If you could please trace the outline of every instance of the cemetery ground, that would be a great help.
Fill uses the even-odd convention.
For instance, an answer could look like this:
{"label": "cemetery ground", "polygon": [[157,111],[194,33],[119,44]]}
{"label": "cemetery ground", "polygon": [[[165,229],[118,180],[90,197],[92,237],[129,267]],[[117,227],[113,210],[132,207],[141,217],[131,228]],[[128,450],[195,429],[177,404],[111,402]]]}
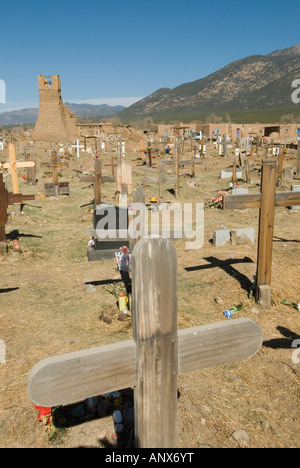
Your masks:
{"label": "cemetery ground", "polygon": [[[87,171],[94,163],[91,154],[83,153],[79,164],[74,156],[60,178],[70,182],[70,196],[43,197],[45,180],[38,162],[37,170],[38,184],[32,187],[20,179],[20,191],[24,194],[35,193],[36,199],[25,204],[19,216],[12,216],[6,225],[9,247],[8,256],[0,262],[0,337],[6,344],[6,362],[0,364],[0,447],[33,448],[63,447],[117,447],[112,435],[115,431],[112,412],[131,405],[129,389],[126,394],[127,398],[110,398],[106,416],[85,415],[80,418],[71,417],[71,409],[81,404],[56,409],[51,434],[42,422],[37,420],[37,414],[27,392],[27,376],[37,362],[47,357],[131,339],[132,335],[132,319],[118,320],[117,294],[122,283],[114,260],[87,262],[87,249],[89,237],[85,230],[92,228],[93,190],[88,183],[80,182],[74,170],[81,165]],[[277,207],[275,217],[272,271],[272,310],[263,310],[250,293],[256,266],[258,219],[258,209],[225,211],[209,208],[204,211],[204,244],[201,249],[186,251],[184,238],[175,241],[178,258],[178,329],[243,317],[250,318],[259,324],[264,334],[263,345],[257,354],[250,359],[178,376],[178,448],[185,448],[291,448],[300,446],[300,399],[299,390],[300,364],[293,360],[293,341],[300,338],[300,312],[281,301],[300,302],[299,262],[300,240],[300,211],[292,213],[289,209]],[[194,180],[188,176],[180,178],[180,192],[177,199],[169,190],[164,192],[164,201],[204,202],[217,195],[218,190],[228,190],[230,179],[220,179],[220,170],[231,165],[234,157],[223,158],[216,153],[210,153],[196,163]],[[255,243],[215,246],[212,242],[214,230],[230,228],[255,227]],[[250,192],[260,192],[260,155],[249,160],[257,167],[251,173],[251,183],[239,182],[239,187],[247,187]],[[126,159],[132,160],[134,184],[142,182],[144,169],[136,153],[129,153]],[[102,184],[102,201],[115,202],[115,184]],[[133,447],[133,429],[126,425],[126,436],[118,446]],[[242,308],[232,319],[225,318],[224,311],[242,303]],[[157,184],[145,188],[146,201],[158,195]],[[13,232],[17,230],[21,251],[12,250]],[[278,190],[290,190],[291,182],[284,182]],[[101,319],[103,312],[112,315],[110,323]],[[103,162],[110,163],[110,154],[103,153]],[[12,214],[16,208],[10,204],[8,212]],[[240,439],[235,431],[245,431]],[[102,173],[111,174],[108,165]],[[133,202],[129,196],[128,205]]]}

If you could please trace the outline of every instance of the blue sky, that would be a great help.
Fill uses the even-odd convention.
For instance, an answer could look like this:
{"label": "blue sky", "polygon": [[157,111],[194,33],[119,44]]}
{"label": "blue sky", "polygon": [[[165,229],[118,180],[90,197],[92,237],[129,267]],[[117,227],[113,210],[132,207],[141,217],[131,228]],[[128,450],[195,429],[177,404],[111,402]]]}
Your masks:
{"label": "blue sky", "polygon": [[59,74],[62,85],[62,97],[64,102],[84,102],[129,105],[162,87],[173,88],[181,84],[202,78],[233,61],[252,55],[267,54],[275,50],[290,47],[300,42],[299,28],[300,2],[287,0],[281,3],[267,0],[247,2],[230,0],[223,2],[217,0],[213,2],[190,0],[185,2],[174,0],[152,0],[148,2],[135,0],[88,0],[84,1],[54,0],[49,1],[35,0],[22,1],[17,0],[0,5],[0,80],[4,80],[6,87],[6,103],[0,103],[0,112],[17,108],[38,107],[39,103],[37,76]]}

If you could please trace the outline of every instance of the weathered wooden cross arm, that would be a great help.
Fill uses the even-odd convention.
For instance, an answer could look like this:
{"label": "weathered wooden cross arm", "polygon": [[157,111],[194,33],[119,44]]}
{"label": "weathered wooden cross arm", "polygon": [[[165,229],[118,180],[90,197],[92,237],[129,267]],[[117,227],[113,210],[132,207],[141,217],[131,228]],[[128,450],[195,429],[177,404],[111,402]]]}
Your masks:
{"label": "weathered wooden cross arm", "polygon": [[[260,193],[255,193],[252,194],[227,195],[223,196],[223,209],[231,210],[234,209],[260,208],[261,204],[261,198],[262,198]],[[275,206],[288,207],[300,204],[300,192],[285,191],[287,192],[277,192],[275,196]]]}
{"label": "weathered wooden cross arm", "polygon": [[179,374],[243,359],[253,356],[260,348],[262,341],[262,331],[258,325],[249,319],[238,319],[177,331],[177,257],[174,245],[167,238],[141,239],[136,245],[132,253],[133,269],[133,340],[118,343],[44,359],[34,366],[28,377],[28,390],[30,398],[39,405],[50,407],[80,401],[86,398],[134,386],[135,439],[137,447],[167,448],[177,446],[177,378]]}
{"label": "weathered wooden cross arm", "polygon": [[8,163],[4,163],[3,166],[6,169],[10,169],[12,182],[13,192],[15,194],[19,193],[18,179],[17,174],[17,169],[20,168],[24,168],[33,167],[35,166],[35,162],[31,161],[17,161],[16,159],[15,152],[15,148],[13,144],[9,144],[9,156],[10,162]]}
{"label": "weathered wooden cross arm", "polygon": [[41,162],[41,166],[45,166],[49,168],[57,169],[58,168],[64,168],[69,167],[69,163],[67,162],[53,161],[51,162]]}
{"label": "weathered wooden cross arm", "polygon": [[[77,402],[93,396],[107,393],[115,390],[136,386],[138,381],[137,372],[136,343],[132,340],[126,341],[74,352],[63,355],[46,358],[34,366],[30,373],[28,380],[29,396],[36,404],[47,407]],[[262,333],[260,327],[254,322],[249,319],[240,318],[229,321],[219,322],[178,331],[178,374],[194,371],[232,362],[251,357],[259,350],[262,342]]]}

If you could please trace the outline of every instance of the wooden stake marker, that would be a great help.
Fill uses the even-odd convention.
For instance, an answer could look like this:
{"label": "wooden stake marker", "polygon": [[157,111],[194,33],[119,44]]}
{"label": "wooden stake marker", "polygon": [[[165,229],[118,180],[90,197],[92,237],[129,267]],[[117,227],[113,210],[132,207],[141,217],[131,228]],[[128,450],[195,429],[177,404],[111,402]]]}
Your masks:
{"label": "wooden stake marker", "polygon": [[54,192],[58,192],[56,193],[57,195],[59,191],[58,188],[58,170],[61,169],[61,170],[65,168],[69,167],[69,163],[60,161],[57,156],[57,152],[56,151],[52,151],[51,157],[51,161],[47,162],[43,162],[42,161],[41,166],[45,166],[52,170],[53,183],[54,187]]}
{"label": "wooden stake marker", "polygon": [[5,226],[7,219],[7,211],[8,205],[13,204],[19,204],[26,200],[34,200],[36,196],[32,195],[24,195],[20,193],[13,194],[8,192],[5,186],[3,179],[3,175],[4,174],[0,173],[0,243],[6,243]]}
{"label": "wooden stake marker", "polygon": [[223,197],[223,209],[235,209],[256,208],[260,208],[257,262],[256,301],[266,309],[271,309],[271,282],[272,260],[273,238],[275,211],[275,206],[290,207],[300,204],[300,192],[280,192],[276,193],[276,175],[277,161],[275,160],[267,159],[263,161],[262,172],[261,193],[255,194],[227,195]]}
{"label": "wooden stake marker", "polygon": [[177,375],[251,357],[258,351],[262,343],[262,331],[256,323],[249,319],[241,318],[177,331],[177,260],[176,249],[170,240],[161,238],[139,240],[132,253],[133,295],[133,340],[126,341],[45,359],[33,367],[28,378],[28,390],[30,398],[38,405],[49,407],[81,401],[86,398],[134,386],[135,440],[136,447],[162,448],[177,447]]}

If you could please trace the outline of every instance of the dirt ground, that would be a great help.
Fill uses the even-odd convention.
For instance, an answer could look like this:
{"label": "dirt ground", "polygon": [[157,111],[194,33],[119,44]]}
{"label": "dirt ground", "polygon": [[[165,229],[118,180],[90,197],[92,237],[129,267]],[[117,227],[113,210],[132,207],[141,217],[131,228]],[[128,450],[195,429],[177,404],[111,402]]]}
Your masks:
{"label": "dirt ground", "polygon": [[[44,170],[38,165],[36,186],[29,186],[19,177],[20,192],[36,194],[36,199],[25,204],[20,215],[13,214],[17,207],[9,206],[9,212],[12,216],[6,226],[9,248],[8,257],[0,261],[0,339],[5,342],[6,350],[5,362],[0,362],[0,448],[133,447],[133,430],[129,423],[124,439],[115,440],[115,428],[112,414],[115,409],[133,408],[130,390],[105,397],[106,414],[98,416],[88,414],[76,419],[71,410],[81,405],[55,408],[49,433],[46,425],[37,420],[37,414],[27,392],[27,378],[32,367],[43,358],[133,338],[131,318],[121,321],[114,316],[110,324],[99,319],[104,310],[117,311],[115,293],[120,285],[115,261],[87,262],[87,249],[90,238],[86,231],[92,228],[92,208],[93,190],[88,183],[80,182],[74,170],[80,166],[87,170],[93,165],[93,157],[87,153],[82,153],[80,163],[71,156],[69,168],[63,171],[59,181],[70,181],[70,196],[44,197]],[[300,211],[292,213],[288,208],[276,208],[273,250],[272,285],[273,302],[271,310],[265,311],[256,303],[250,292],[256,268],[258,217],[258,210],[228,211],[210,208],[205,211],[205,238],[203,247],[196,251],[186,251],[184,239],[175,241],[178,257],[178,325],[179,329],[240,317],[250,318],[261,326],[264,336],[263,345],[257,354],[250,359],[178,376],[178,448],[295,448],[300,446],[300,402],[299,387],[300,365],[293,357],[293,342],[300,338],[300,312],[281,301],[300,302],[299,256],[300,248]],[[220,169],[232,165],[233,155],[225,159],[212,150],[204,158],[197,160],[194,184],[189,175],[181,177],[179,198],[166,189],[164,201],[206,202],[220,190],[228,190],[230,179],[220,179]],[[255,227],[255,244],[216,246],[212,242],[213,232],[223,226],[228,228]],[[250,192],[258,192],[260,183],[260,165],[263,154],[251,156],[252,171],[250,185],[240,180],[239,187],[248,187]],[[132,162],[134,184],[142,182],[144,167],[138,159],[139,154],[129,150],[126,157]],[[102,186],[102,200],[115,203],[115,185],[108,183]],[[243,307],[234,318],[226,319],[223,312],[242,302]],[[157,186],[146,187],[146,201],[158,194]],[[18,231],[21,252],[13,250],[13,231]],[[285,181],[278,190],[290,190],[291,181]],[[109,165],[111,154],[102,153],[103,161]],[[285,165],[295,165],[295,160],[289,159]],[[104,173],[110,174],[110,166],[104,166]],[[235,431],[243,431],[241,440]]]}

